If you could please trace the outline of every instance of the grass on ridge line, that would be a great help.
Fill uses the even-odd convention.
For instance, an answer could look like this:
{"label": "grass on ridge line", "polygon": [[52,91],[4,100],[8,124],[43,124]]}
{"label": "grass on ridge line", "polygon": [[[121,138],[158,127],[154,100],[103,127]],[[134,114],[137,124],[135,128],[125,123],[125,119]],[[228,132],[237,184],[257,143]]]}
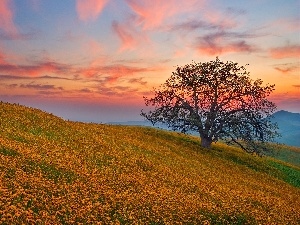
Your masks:
{"label": "grass on ridge line", "polygon": [[220,143],[214,144],[211,150],[203,149],[199,146],[199,138],[152,128],[80,123],[63,120],[50,114],[34,109],[14,104],[0,103],[0,224],[32,224],[36,223],[47,224],[94,224],[100,221],[104,224],[300,224],[300,212],[299,166],[288,164],[270,157],[258,157],[250,155],[235,147],[230,147]]}

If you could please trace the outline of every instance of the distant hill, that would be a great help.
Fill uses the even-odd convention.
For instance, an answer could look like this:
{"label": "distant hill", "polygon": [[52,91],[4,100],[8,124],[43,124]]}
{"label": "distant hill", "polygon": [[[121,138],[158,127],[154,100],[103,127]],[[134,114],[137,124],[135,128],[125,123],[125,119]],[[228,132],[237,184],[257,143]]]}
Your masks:
{"label": "distant hill", "polygon": [[293,113],[286,111],[282,110],[273,114],[274,118],[272,120],[273,122],[277,122],[277,123],[279,127],[279,133],[283,136],[275,140],[279,142],[279,143],[283,143],[289,145],[296,146],[300,147],[300,113]]}
{"label": "distant hill", "polygon": [[[237,148],[215,143],[210,150],[199,147],[199,138],[178,133],[149,127],[100,124],[67,121],[43,111],[19,105],[0,102],[0,224],[177,224],[299,224],[300,220],[300,167],[268,157],[259,157],[248,154]],[[294,152],[299,154],[300,148],[293,148]]]}
{"label": "distant hill", "polygon": [[[272,118],[272,121],[277,123],[279,127],[279,132],[281,135],[281,137],[276,139],[275,141],[283,144],[300,147],[300,113],[293,113],[286,111],[282,110],[273,114],[274,118]],[[148,121],[129,121],[125,122],[111,122],[107,124],[111,124],[120,125],[139,126],[142,126],[155,127],[167,130],[170,130],[166,125],[162,124],[154,126]],[[194,136],[199,134],[194,132]]]}

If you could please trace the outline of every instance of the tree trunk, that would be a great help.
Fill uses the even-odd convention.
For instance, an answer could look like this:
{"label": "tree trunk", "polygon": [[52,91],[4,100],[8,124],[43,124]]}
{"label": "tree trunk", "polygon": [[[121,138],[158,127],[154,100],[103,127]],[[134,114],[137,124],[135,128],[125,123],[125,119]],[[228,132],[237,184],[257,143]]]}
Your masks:
{"label": "tree trunk", "polygon": [[201,147],[208,148],[210,148],[212,141],[210,138],[205,137],[201,137]]}

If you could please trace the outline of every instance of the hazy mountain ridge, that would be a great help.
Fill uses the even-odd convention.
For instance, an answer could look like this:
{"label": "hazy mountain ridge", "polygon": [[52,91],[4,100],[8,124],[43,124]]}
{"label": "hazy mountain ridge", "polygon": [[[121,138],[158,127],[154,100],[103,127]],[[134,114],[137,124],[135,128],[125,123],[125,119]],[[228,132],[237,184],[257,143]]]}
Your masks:
{"label": "hazy mountain ridge", "polygon": [[[294,113],[282,110],[273,114],[273,116],[272,121],[277,123],[279,127],[279,132],[282,136],[280,138],[276,138],[275,141],[283,144],[300,147],[300,113]],[[111,122],[108,124],[114,124],[136,126],[142,126],[157,127],[163,129],[170,130],[166,125],[162,124],[155,126],[154,126],[148,121],[143,120],[145,121],[138,121],[116,122]],[[198,135],[198,134],[194,132],[193,135]]]}
{"label": "hazy mountain ridge", "polygon": [[273,116],[272,121],[277,123],[279,128],[279,132],[282,136],[281,137],[276,139],[279,143],[281,143],[289,145],[296,146],[300,147],[300,113],[294,113],[282,110],[273,114]]}
{"label": "hazy mountain ridge", "polygon": [[205,224],[296,224],[300,222],[299,208],[300,194],[300,167],[288,164],[266,157],[257,157],[247,154],[239,149],[221,144],[214,144],[211,150],[203,149],[199,146],[199,138],[153,128],[136,126],[123,126],[74,122],[68,121],[42,111],[14,104],[8,104],[0,102],[0,219],[3,224],[35,224],[37,221],[42,224],[94,224],[100,221],[104,224]]}

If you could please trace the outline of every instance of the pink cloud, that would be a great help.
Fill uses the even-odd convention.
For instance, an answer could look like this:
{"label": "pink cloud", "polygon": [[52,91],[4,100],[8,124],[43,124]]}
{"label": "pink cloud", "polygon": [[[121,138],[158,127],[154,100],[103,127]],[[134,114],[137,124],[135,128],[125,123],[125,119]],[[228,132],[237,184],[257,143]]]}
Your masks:
{"label": "pink cloud", "polygon": [[276,103],[278,109],[284,109],[293,112],[300,112],[300,98],[299,93],[295,92],[293,93],[285,92],[287,93],[282,93],[272,94],[269,99],[273,102]]}
{"label": "pink cloud", "polygon": [[92,38],[88,38],[90,39],[86,41],[83,45],[83,51],[88,51],[89,55],[95,57],[99,56],[99,52],[100,54],[103,50],[103,48],[101,44],[94,39]]}
{"label": "pink cloud", "polygon": [[13,21],[13,12],[11,8],[11,1],[7,0],[1,0],[0,3],[0,29],[3,30],[4,30],[4,32],[10,36],[16,36],[18,32],[16,27]]}
{"label": "pink cloud", "polygon": [[195,9],[195,4],[200,2],[199,1],[193,0],[180,1],[178,0],[167,0],[169,1],[161,0],[126,0],[128,4],[131,8],[138,16],[137,23],[143,26],[143,29],[152,29],[160,26],[166,19],[175,15],[176,14]]}
{"label": "pink cloud", "polygon": [[271,57],[276,59],[285,58],[300,58],[300,45],[289,45],[287,46],[279,47],[270,49],[270,53]]}
{"label": "pink cloud", "polygon": [[136,32],[128,26],[126,26],[122,25],[115,21],[114,21],[112,25],[112,27],[113,29],[120,39],[122,43],[120,50],[121,51],[128,50],[126,49],[131,49],[135,48],[138,44],[138,40],[137,39],[138,35],[137,32]]}
{"label": "pink cloud", "polygon": [[300,30],[300,25],[299,18],[280,18],[282,19],[278,19],[270,23],[272,24],[268,25],[271,26],[277,31],[279,30],[281,33],[283,28],[284,32],[299,32]]}
{"label": "pink cloud", "polygon": [[0,65],[6,63],[5,59],[5,55],[0,52]]}
{"label": "pink cloud", "polygon": [[76,5],[77,12],[80,20],[84,21],[95,20],[99,15],[102,11],[106,4],[107,4],[108,0],[77,0]]}
{"label": "pink cloud", "polygon": [[141,73],[154,70],[152,69],[154,68],[133,67],[122,65],[120,65],[116,64],[118,65],[101,66],[97,66],[93,67],[93,66],[80,69],[78,72],[79,73],[86,77],[92,77],[99,76],[99,75],[105,79],[103,80],[109,83],[113,83],[116,82],[119,78],[124,77],[132,76],[138,73]]}
{"label": "pink cloud", "polygon": [[0,72],[2,73],[6,73],[11,75],[15,75],[36,76],[42,75],[45,73],[62,73],[69,70],[71,68],[67,65],[61,64],[49,61],[41,62],[37,63],[33,65],[19,65],[13,64],[6,62],[3,58],[1,62],[1,55],[0,57]]}
{"label": "pink cloud", "polygon": [[225,14],[214,9],[213,11],[209,10],[205,10],[203,13],[206,23],[207,22],[213,26],[220,27],[218,28],[225,29],[230,29],[236,27],[237,27],[238,23],[232,18],[230,17],[232,16],[228,11],[227,15],[223,15]]}

